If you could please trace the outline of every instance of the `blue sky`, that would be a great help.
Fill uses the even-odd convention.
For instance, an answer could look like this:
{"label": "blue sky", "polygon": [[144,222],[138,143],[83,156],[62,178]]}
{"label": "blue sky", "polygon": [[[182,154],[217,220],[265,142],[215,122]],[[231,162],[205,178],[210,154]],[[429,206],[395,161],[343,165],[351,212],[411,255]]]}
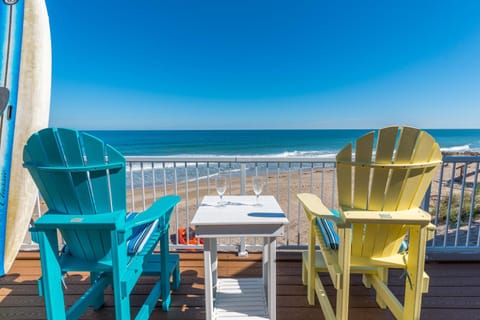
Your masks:
{"label": "blue sky", "polygon": [[50,18],[53,57],[51,125],[84,129],[283,129],[376,128],[392,124],[411,125],[423,128],[480,128],[480,1],[346,1],[178,0],[112,1],[46,0]]}

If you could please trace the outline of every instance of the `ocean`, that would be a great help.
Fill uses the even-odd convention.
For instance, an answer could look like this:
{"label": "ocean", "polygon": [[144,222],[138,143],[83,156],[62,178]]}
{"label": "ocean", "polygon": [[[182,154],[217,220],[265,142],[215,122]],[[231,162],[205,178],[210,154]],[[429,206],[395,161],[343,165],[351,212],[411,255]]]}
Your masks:
{"label": "ocean", "polygon": [[[87,131],[102,139],[116,148],[126,156],[191,156],[195,157],[212,156],[266,156],[270,158],[301,157],[314,157],[320,161],[314,166],[321,166],[320,162],[324,160],[333,160],[337,152],[344,146],[370,130],[184,130],[178,131]],[[156,163],[154,173],[147,169],[142,176],[140,163],[134,163],[131,168],[134,175],[128,175],[128,183],[133,182],[135,188],[140,187],[142,183],[151,184],[154,180],[162,184],[169,184],[188,180],[207,179],[215,176],[220,166],[234,176],[241,175],[240,163],[214,163],[202,163],[198,166],[194,163],[175,165],[171,163],[164,164]],[[442,130],[428,130],[440,144],[443,151],[460,152],[480,152],[480,129],[468,130]],[[290,163],[273,164],[271,168],[267,163],[249,164],[246,169],[247,176],[258,174],[264,174],[269,170],[285,172],[300,169],[301,163]]]}
{"label": "ocean", "polygon": [[[314,156],[331,158],[345,145],[370,130],[353,130],[189,130],[147,131],[87,131],[102,139],[116,148],[126,156],[217,156],[228,155],[250,156],[291,157],[309,157]],[[480,129],[426,129],[438,142],[444,152],[480,152]]]}

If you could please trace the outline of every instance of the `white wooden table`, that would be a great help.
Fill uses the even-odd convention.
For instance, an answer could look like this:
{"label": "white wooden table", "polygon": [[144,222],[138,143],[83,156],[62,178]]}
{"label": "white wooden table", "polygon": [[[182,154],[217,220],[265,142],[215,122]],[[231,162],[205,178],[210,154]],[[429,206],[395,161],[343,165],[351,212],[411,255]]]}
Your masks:
{"label": "white wooden table", "polygon": [[[221,319],[225,317],[235,317],[239,319],[246,316],[250,319],[276,319],[276,237],[284,235],[284,226],[289,223],[274,196],[260,196],[259,205],[255,205],[255,196],[223,196],[225,205],[218,205],[219,196],[205,196],[191,223],[196,229],[196,236],[204,239],[205,294],[206,310],[206,319]],[[264,239],[263,246],[263,270],[262,278],[246,279],[218,279],[217,272],[217,238],[224,237],[260,237]]]}

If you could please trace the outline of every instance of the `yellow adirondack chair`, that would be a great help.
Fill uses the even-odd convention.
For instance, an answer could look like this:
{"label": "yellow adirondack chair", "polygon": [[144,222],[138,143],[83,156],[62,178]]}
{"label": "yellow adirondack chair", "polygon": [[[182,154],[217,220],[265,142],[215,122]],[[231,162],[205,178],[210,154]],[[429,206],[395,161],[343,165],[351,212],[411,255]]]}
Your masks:
{"label": "yellow adirondack chair", "polygon": [[[379,130],[374,153],[375,133],[371,132],[361,137],[356,141],[355,152],[352,159],[352,143],[341,149],[336,158],[339,211],[329,211],[315,194],[303,193],[297,195],[309,219],[309,231],[308,250],[303,253],[303,269],[302,276],[304,284],[308,286],[308,302],[315,305],[315,292],[319,300],[323,313],[327,319],[348,319],[350,273],[362,273],[364,286],[375,288],[377,304],[382,308],[388,307],[397,319],[420,319],[422,293],[428,292],[429,278],[424,270],[426,242],[434,227],[430,224],[431,216],[419,207],[437,169],[441,163],[441,154],[439,146],[428,133],[409,127],[389,127]],[[388,268],[404,268],[406,273],[404,304],[402,305],[388,287]],[[335,312],[330,303],[317,272],[328,272],[337,291]],[[403,241],[408,236],[408,250]],[[316,245],[320,246],[320,252],[316,252]]]}

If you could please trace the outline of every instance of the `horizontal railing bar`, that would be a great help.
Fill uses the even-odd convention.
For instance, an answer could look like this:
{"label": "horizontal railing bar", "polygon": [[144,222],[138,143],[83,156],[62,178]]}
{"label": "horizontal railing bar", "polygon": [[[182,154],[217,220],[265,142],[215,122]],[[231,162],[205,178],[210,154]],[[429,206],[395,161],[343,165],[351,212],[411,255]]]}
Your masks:
{"label": "horizontal railing bar", "polygon": [[446,163],[449,162],[455,163],[460,162],[470,162],[468,163],[480,162],[480,156],[461,156],[445,155],[442,160]]}

